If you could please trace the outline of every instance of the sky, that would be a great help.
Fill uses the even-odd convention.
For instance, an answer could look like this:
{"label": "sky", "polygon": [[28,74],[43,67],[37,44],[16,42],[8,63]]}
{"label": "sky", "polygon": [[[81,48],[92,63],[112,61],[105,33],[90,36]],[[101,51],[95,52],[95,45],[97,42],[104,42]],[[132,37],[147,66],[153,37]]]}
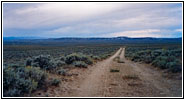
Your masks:
{"label": "sky", "polygon": [[112,3],[104,2],[58,2],[56,3],[3,3],[3,37],[45,37],[49,38],[68,37],[115,37],[119,36],[136,37],[182,37],[182,3],[130,3],[110,2]]}

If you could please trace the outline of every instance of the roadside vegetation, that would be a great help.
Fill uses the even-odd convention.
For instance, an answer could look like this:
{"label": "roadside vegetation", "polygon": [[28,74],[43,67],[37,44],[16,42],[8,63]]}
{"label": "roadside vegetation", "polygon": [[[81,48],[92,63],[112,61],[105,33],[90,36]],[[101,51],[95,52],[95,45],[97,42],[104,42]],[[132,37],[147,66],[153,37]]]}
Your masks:
{"label": "roadside vegetation", "polygon": [[[53,79],[49,79],[48,75],[53,74],[65,76],[66,76],[68,71],[71,68],[88,68],[89,65],[91,65],[97,61],[105,59],[113,54],[120,47],[110,47],[112,48],[104,47],[90,47],[92,48],[84,47],[77,47],[69,48],[61,47],[57,49],[54,46],[53,48],[49,47],[32,48],[32,46],[31,46],[27,48],[21,48],[18,46],[13,46],[9,48],[5,46],[4,56],[3,77],[3,96],[8,97],[18,97],[27,95],[28,96],[35,91],[39,89],[44,89],[48,87],[49,86],[59,86],[59,84],[63,84],[61,80],[53,77]],[[57,53],[55,54],[53,56],[53,53]]]}
{"label": "roadside vegetation", "polygon": [[159,47],[152,46],[154,47],[127,47],[125,51],[125,57],[133,61],[138,62],[142,62],[146,63],[151,64],[156,67],[163,69],[167,69],[169,71],[174,73],[183,71],[182,70],[182,48],[180,47],[174,47],[169,45],[168,47]]}
{"label": "roadside vegetation", "polygon": [[34,67],[28,66],[25,67],[21,66],[8,66],[10,67],[5,67],[3,70],[3,95],[6,96],[10,97],[15,96],[24,96],[25,93],[29,94],[36,90],[36,89],[40,88],[44,88],[46,86],[47,82],[47,73],[46,73],[38,67]]}

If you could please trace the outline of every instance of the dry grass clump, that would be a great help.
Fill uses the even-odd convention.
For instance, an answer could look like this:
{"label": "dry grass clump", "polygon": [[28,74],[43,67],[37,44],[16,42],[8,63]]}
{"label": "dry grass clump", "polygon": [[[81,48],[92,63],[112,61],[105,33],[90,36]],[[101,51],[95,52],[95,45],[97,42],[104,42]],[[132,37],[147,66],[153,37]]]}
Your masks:
{"label": "dry grass clump", "polygon": [[117,69],[110,69],[110,72],[119,72],[119,70]]}
{"label": "dry grass clump", "polygon": [[122,79],[126,80],[127,79],[134,79],[135,80],[140,78],[136,75],[125,75],[121,77],[123,78]]}

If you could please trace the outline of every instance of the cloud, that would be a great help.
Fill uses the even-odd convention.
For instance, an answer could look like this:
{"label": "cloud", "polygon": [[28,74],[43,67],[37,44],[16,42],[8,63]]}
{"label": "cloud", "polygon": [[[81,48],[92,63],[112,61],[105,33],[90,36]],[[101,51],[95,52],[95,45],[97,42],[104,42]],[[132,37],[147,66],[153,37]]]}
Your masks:
{"label": "cloud", "polygon": [[128,31],[119,32],[107,34],[103,36],[110,37],[112,37],[117,36],[115,37],[120,36],[137,37],[161,37],[161,34],[155,34],[162,31],[158,30],[159,29],[148,29],[146,30],[142,30]]}
{"label": "cloud", "polygon": [[[77,2],[73,3],[69,2],[63,2],[61,3],[3,3],[3,28],[4,32],[7,36],[16,35],[11,33],[16,31],[16,34],[28,36],[31,34],[35,35],[36,33],[40,32],[40,36],[54,37],[71,36],[86,36],[84,37],[92,36],[96,37],[103,36],[118,36],[123,35],[135,37],[146,37],[150,36],[159,37],[168,36],[175,37],[177,36],[175,33],[179,32],[182,28],[182,3],[104,3],[82,2]],[[177,34],[180,36],[183,34]]]}
{"label": "cloud", "polygon": [[182,29],[175,29],[175,32],[182,32]]}
{"label": "cloud", "polygon": [[[40,27],[49,26],[53,25],[60,24],[64,25],[81,21],[87,20],[92,18],[98,15],[99,16],[109,12],[111,12],[117,9],[119,9],[119,4],[117,5],[108,4],[90,3],[51,3],[47,4],[43,3],[45,4],[36,5],[29,7],[15,9],[15,10],[12,15],[15,15],[13,16],[6,16],[5,20],[4,18],[5,27],[16,28],[29,28]],[[13,25],[16,24],[18,25]]]}

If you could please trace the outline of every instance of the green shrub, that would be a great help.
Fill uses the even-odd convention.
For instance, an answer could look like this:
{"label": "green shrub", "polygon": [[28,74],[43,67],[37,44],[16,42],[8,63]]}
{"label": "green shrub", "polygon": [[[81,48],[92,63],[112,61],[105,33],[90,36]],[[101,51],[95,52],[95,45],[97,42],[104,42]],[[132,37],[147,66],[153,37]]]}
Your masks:
{"label": "green shrub", "polygon": [[151,52],[151,56],[154,57],[160,56],[159,55],[163,52],[160,50],[155,50]]}
{"label": "green shrub", "polygon": [[120,63],[126,63],[124,61],[119,59],[117,62]]}
{"label": "green shrub", "polygon": [[19,64],[10,64],[6,67],[11,66],[13,68],[15,68],[24,67],[19,65]]}
{"label": "green shrub", "polygon": [[181,72],[182,70],[182,66],[178,60],[174,60],[173,62],[169,62],[165,65],[169,68],[169,71],[176,73],[177,72]]}
{"label": "green shrub", "polygon": [[55,70],[55,69],[64,65],[65,65],[65,62],[58,59],[54,59],[52,58],[48,55],[39,55],[41,56],[34,57],[33,61],[32,66],[39,67],[43,69],[50,70]]}
{"label": "green shrub", "polygon": [[30,58],[29,57],[26,61],[26,66],[31,66],[32,62],[32,59]]}
{"label": "green shrub", "polygon": [[112,60],[117,61],[121,58],[118,56],[117,56]]}
{"label": "green shrub", "polygon": [[174,56],[168,56],[167,60],[168,62],[172,62],[176,60],[176,57]]}
{"label": "green shrub", "polygon": [[141,60],[139,58],[141,57],[135,53],[132,55],[131,61],[132,59],[132,61],[136,61],[136,62]]}
{"label": "green shrub", "polygon": [[171,51],[174,56],[177,57],[182,57],[182,49],[180,48],[181,49],[176,49]]}
{"label": "green shrub", "polygon": [[167,50],[162,49],[161,57],[162,56],[169,56],[170,54],[171,53]]}
{"label": "green shrub", "polygon": [[119,70],[115,69],[110,69],[110,72],[119,72]]}
{"label": "green shrub", "polygon": [[180,65],[176,65],[178,66],[173,66],[169,68],[169,72],[170,71],[174,73],[181,72],[182,70],[182,66]]}
{"label": "green shrub", "polygon": [[81,61],[76,61],[71,64],[74,65],[76,67],[88,68],[86,67],[89,66],[85,63]]}
{"label": "green shrub", "polygon": [[51,60],[49,55],[40,55],[35,57],[34,56],[33,63],[34,63],[33,66],[39,67],[43,69],[50,69],[51,65],[52,66],[54,65],[50,63],[50,59]]}
{"label": "green shrub", "polygon": [[61,69],[57,71],[57,74],[62,75],[64,75],[65,76],[67,72],[67,70],[63,69]]}
{"label": "green shrub", "polygon": [[45,84],[47,76],[41,69],[40,71],[40,68],[33,67],[29,66],[25,67],[18,67],[20,68],[7,67],[3,69],[3,92],[4,96],[20,96],[26,93],[30,93],[35,90],[39,87],[43,87],[44,83]]}
{"label": "green shrub", "polygon": [[3,90],[3,95],[6,97],[16,97],[21,96],[21,91],[17,89],[13,88],[12,89],[6,90],[7,91]]}
{"label": "green shrub", "polygon": [[138,75],[124,75],[123,77],[122,75],[122,79],[139,79]]}
{"label": "green shrub", "polygon": [[100,60],[102,59],[98,56],[92,56],[91,58],[95,60]]}
{"label": "green shrub", "polygon": [[66,58],[65,62],[68,64],[71,64],[76,61],[82,61],[89,65],[93,63],[93,61],[89,58],[91,57],[85,56],[87,55],[72,53],[74,54],[67,55]]}
{"label": "green shrub", "polygon": [[167,68],[166,65],[167,62],[164,60],[160,60],[157,62],[157,66],[161,68],[162,69],[166,69]]}
{"label": "green shrub", "polygon": [[51,81],[51,85],[56,86],[57,86],[61,83],[59,79],[54,79]]}
{"label": "green shrub", "polygon": [[150,56],[145,56],[143,59],[144,62],[147,63],[151,63],[153,60],[154,59]]}
{"label": "green shrub", "polygon": [[68,56],[67,54],[65,62],[68,64],[71,64],[75,61],[80,61],[80,55],[79,55],[75,53],[69,55]]}
{"label": "green shrub", "polygon": [[66,59],[66,57],[65,56],[61,56],[60,59],[61,61],[65,61]]}
{"label": "green shrub", "polygon": [[167,57],[163,56],[159,56],[152,62],[152,66],[153,65],[157,67],[160,67],[162,69],[166,69],[167,67],[166,68],[167,61]]}
{"label": "green shrub", "polygon": [[100,56],[100,59],[105,59],[109,57],[111,55],[109,54],[104,54]]}
{"label": "green shrub", "polygon": [[41,68],[36,68],[29,66],[30,67],[25,67],[25,77],[27,78],[31,78],[36,82],[38,82],[38,86],[41,87],[42,87],[43,84],[45,84],[47,76],[47,74],[43,71],[39,69]]}
{"label": "green shrub", "polygon": [[59,67],[60,67],[66,64],[64,61],[58,61],[60,60],[56,61],[55,62],[56,66]]}
{"label": "green shrub", "polygon": [[180,61],[178,61],[176,60],[180,58],[176,58],[182,56],[182,50],[178,48],[173,49],[169,49],[149,48],[142,47],[136,48],[138,47],[134,47],[130,48],[126,48],[125,51],[126,49],[125,53],[125,57],[126,57],[132,60],[133,61],[137,62],[137,61],[141,62],[140,61],[147,63],[151,63],[153,66],[158,67],[162,69],[169,69],[169,71],[176,72],[182,71],[181,70],[182,68],[180,67],[181,65]]}

